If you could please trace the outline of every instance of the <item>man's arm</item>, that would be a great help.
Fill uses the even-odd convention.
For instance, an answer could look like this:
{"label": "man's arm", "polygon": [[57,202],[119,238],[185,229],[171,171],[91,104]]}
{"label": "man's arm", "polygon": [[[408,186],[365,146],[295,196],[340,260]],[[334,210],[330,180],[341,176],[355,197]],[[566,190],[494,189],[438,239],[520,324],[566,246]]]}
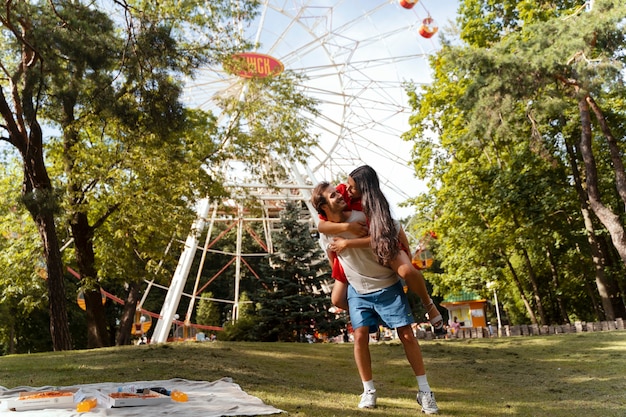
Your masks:
{"label": "man's arm", "polygon": [[327,258],[329,261],[329,263],[332,270],[333,266],[334,262],[337,257],[337,254],[329,248],[327,249],[326,250]]}
{"label": "man's arm", "polygon": [[320,220],[318,227],[318,232],[328,235],[335,235],[346,232],[359,237],[347,239],[340,237],[334,237],[333,242],[329,245],[329,249],[337,253],[339,253],[346,248],[365,248],[370,247],[371,238],[368,235],[367,223],[365,221],[349,222],[344,222],[342,223]]}

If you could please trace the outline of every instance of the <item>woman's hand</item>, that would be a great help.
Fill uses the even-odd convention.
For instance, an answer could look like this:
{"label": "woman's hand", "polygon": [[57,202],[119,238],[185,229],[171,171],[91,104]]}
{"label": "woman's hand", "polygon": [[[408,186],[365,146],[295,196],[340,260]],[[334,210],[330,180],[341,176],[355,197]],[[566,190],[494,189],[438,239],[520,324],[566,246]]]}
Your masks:
{"label": "woman's hand", "polygon": [[334,236],[332,244],[331,242],[328,247],[337,254],[341,253],[347,246],[347,239],[339,237],[335,237]]}

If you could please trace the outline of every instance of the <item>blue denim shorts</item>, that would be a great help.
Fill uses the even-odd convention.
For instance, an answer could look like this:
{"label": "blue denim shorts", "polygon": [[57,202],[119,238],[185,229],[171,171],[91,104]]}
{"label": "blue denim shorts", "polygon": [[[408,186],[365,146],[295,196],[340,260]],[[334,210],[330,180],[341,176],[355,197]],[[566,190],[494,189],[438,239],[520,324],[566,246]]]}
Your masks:
{"label": "blue denim shorts", "polygon": [[364,294],[358,294],[352,286],[348,286],[348,300],[350,319],[354,329],[364,326],[377,326],[380,318],[388,327],[393,329],[409,325],[415,322],[409,303],[400,281],[389,287],[372,293]]}

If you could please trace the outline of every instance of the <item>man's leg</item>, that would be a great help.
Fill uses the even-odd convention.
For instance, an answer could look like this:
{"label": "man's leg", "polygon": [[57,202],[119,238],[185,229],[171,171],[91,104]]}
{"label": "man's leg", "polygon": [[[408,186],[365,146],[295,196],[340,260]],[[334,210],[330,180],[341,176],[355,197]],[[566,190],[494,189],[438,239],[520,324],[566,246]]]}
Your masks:
{"label": "man's leg", "polygon": [[421,351],[417,338],[414,336],[410,324],[396,329],[398,336],[402,343],[404,348],[405,354],[416,376],[425,374],[425,368]]}
{"label": "man's leg", "polygon": [[348,285],[348,299],[350,318],[354,331],[354,356],[358,371],[362,381],[364,390],[358,408],[374,408],[376,405],[376,392],[372,376],[371,358],[369,347],[369,327],[378,321],[378,315],[373,307],[373,300],[377,296],[369,294],[365,295],[358,294],[352,286]]}
{"label": "man's leg", "polygon": [[354,330],[354,356],[358,371],[362,381],[364,390],[358,405],[359,408],[375,408],[377,396],[373,380],[371,364],[371,357],[369,347],[369,326],[362,326]]}
{"label": "man's leg", "polygon": [[362,326],[354,330],[354,356],[358,371],[362,381],[368,381],[372,380],[372,376],[371,357],[369,347],[369,326]]}
{"label": "man's leg", "polygon": [[404,326],[396,329],[405,351],[406,356],[413,370],[417,380],[419,389],[417,396],[417,401],[422,407],[422,411],[427,414],[437,414],[439,410],[434,396],[427,381],[424,363],[419,344],[417,339],[414,335],[410,326]]}

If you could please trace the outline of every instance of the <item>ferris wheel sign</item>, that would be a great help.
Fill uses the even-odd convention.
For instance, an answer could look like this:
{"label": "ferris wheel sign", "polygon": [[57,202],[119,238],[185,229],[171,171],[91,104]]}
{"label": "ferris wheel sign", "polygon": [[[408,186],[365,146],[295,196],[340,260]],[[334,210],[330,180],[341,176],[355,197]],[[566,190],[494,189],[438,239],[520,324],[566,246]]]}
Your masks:
{"label": "ferris wheel sign", "polygon": [[232,73],[244,78],[264,78],[277,75],[283,72],[284,66],[281,61],[268,55],[252,52],[246,52],[244,53],[239,53],[232,56],[232,62],[229,63],[228,68]]}

